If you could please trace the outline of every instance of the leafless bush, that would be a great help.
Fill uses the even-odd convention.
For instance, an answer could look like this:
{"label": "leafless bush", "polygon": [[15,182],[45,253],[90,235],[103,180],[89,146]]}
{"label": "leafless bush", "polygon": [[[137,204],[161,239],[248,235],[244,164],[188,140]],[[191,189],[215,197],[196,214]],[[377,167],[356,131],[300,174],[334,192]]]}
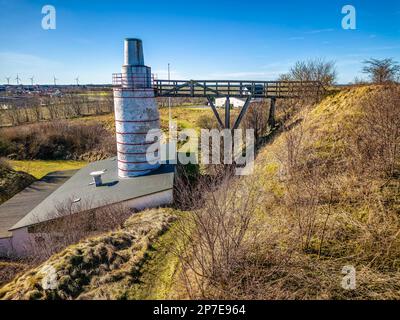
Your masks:
{"label": "leafless bush", "polygon": [[[290,69],[288,73],[280,76],[280,81],[297,81],[300,83],[295,86],[291,86],[289,89],[293,96],[307,102],[318,102],[322,98],[325,91],[323,91],[335,83],[337,77],[337,73],[334,61],[328,61],[318,58],[313,60],[303,61],[299,61]],[[315,82],[315,84],[306,83],[311,81]]]}
{"label": "leafless bush", "polygon": [[0,170],[11,170],[11,167],[7,160],[4,158],[0,157]]}
{"label": "leafless bush", "polygon": [[361,102],[363,113],[357,130],[353,130],[352,143],[355,148],[349,149],[352,162],[353,170],[362,171],[370,176],[383,175],[386,177],[393,177],[395,173],[399,171],[400,145],[400,87],[396,85],[389,85],[382,89],[373,93]]}
{"label": "leafless bush", "polygon": [[181,219],[177,226],[177,237],[182,242],[177,253],[182,265],[182,276],[189,296],[193,298],[215,298],[244,297],[241,287],[241,281],[248,281],[254,285],[259,279],[259,275],[249,275],[245,271],[261,263],[261,257],[251,256],[256,246],[261,243],[260,238],[261,230],[255,226],[257,218],[254,214],[262,204],[261,192],[256,184],[250,183],[244,186],[234,181],[228,174],[220,178],[218,185],[214,180],[204,179],[198,182],[194,189],[188,191],[181,188],[181,195],[186,193],[187,201],[194,210]]}
{"label": "leafless bush", "polygon": [[393,86],[372,92],[360,103],[363,112],[352,124],[352,129],[347,127],[342,129],[339,123],[337,133],[329,133],[335,136],[335,140],[304,128],[301,124],[284,134],[284,143],[277,156],[281,164],[281,178],[286,191],[282,203],[292,229],[303,251],[328,256],[352,257],[353,263],[368,263],[375,266],[389,265],[400,253],[399,239],[400,221],[395,212],[391,199],[398,188],[399,144],[399,118],[397,110],[400,96],[398,87]]}
{"label": "leafless bush", "polygon": [[334,61],[326,61],[322,59],[313,59],[315,60],[302,61],[298,61],[290,70],[288,74],[282,76],[282,79],[288,80],[301,81],[315,81],[320,82],[323,86],[328,86],[332,85],[335,81],[337,77],[337,73]]}
{"label": "leafless bush", "polygon": [[0,149],[3,156],[11,156],[18,159],[78,159],[87,152],[92,151],[100,152],[106,157],[115,154],[115,143],[112,142],[114,139],[110,133],[99,124],[95,123],[82,124],[82,123],[49,122],[2,129],[2,142],[4,145]]}
{"label": "leafless bush", "polygon": [[372,82],[380,84],[396,81],[400,73],[400,65],[395,61],[391,58],[381,59],[374,59],[373,58],[364,61],[363,73],[368,74]]}
{"label": "leafless bush", "polygon": [[268,112],[269,108],[266,102],[256,102],[250,104],[249,108],[246,115],[243,120],[242,125],[243,128],[247,129],[251,128],[254,129],[255,141],[257,142],[261,137],[267,133],[268,125]]}
{"label": "leafless bush", "polygon": [[21,260],[23,259],[13,260],[6,260],[2,259],[4,260],[0,260],[0,287],[5,284],[12,280],[17,274],[24,271],[28,269],[29,265],[29,261]]}
{"label": "leafless bush", "polygon": [[200,128],[203,129],[207,129],[209,130],[213,129],[218,128],[218,124],[215,118],[216,117],[214,117],[210,115],[200,115],[196,121],[196,125]]}

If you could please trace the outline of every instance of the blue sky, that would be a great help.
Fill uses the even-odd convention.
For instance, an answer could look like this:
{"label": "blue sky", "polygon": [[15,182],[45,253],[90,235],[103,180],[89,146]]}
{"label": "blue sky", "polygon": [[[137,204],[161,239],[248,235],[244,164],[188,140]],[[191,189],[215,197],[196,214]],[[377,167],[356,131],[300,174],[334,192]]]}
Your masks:
{"label": "blue sky", "polygon": [[[126,36],[143,38],[146,63],[159,78],[166,78],[167,63],[171,63],[172,79],[218,79],[273,80],[280,74],[286,72],[295,61],[318,57],[336,61],[339,77],[338,82],[345,83],[362,76],[360,72],[363,60],[372,57],[376,58],[393,57],[400,62],[400,0],[369,1],[365,0],[293,1],[286,0],[276,1],[200,1],[116,0],[110,1],[0,0],[0,83],[5,82],[5,76],[11,76],[14,83],[17,73],[25,84],[30,84],[29,76],[35,75],[35,83],[52,83],[55,74],[60,83],[74,83],[74,78],[79,75],[81,83],[110,83],[112,72],[119,72],[123,58],[123,40]],[[357,30],[343,30],[341,26],[342,15],[341,8],[348,3],[357,9]],[[48,3],[56,8],[57,26],[56,30],[42,30],[42,7]]]}

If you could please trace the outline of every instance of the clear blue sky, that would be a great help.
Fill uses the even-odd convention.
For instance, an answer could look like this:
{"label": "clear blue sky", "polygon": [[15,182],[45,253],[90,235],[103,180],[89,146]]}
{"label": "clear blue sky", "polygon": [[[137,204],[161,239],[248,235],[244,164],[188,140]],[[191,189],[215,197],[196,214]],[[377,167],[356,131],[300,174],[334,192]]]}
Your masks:
{"label": "clear blue sky", "polygon": [[[159,78],[166,77],[167,63],[171,63],[172,77],[186,79],[241,79],[270,80],[285,72],[297,60],[319,57],[336,61],[340,83],[352,81],[355,76],[363,76],[360,71],[364,59],[372,57],[378,58],[393,57],[400,62],[400,0],[369,1],[365,0],[293,1],[286,0],[274,1],[207,1],[168,1],[148,0],[112,1],[0,0],[0,83],[5,82],[5,76],[12,76],[14,84],[17,72],[24,83],[30,83],[29,77],[35,75],[36,83],[52,83],[55,74],[60,83],[72,83],[78,74],[82,83],[110,83],[112,72],[119,72],[123,57],[123,38],[128,37],[140,37],[144,40],[145,62]],[[357,13],[357,30],[343,30],[341,26],[341,8],[348,3],[356,7]],[[45,30],[41,29],[42,7],[47,4],[54,5],[57,11],[57,30]]]}

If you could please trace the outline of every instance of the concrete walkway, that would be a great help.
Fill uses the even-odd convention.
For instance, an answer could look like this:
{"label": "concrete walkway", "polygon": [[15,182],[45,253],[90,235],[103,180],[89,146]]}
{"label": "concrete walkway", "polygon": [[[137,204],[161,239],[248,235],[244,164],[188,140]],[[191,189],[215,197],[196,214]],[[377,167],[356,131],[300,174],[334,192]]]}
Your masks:
{"label": "concrete walkway", "polygon": [[78,171],[76,170],[70,170],[66,171],[62,171],[50,173],[40,180],[33,183],[7,201],[0,205],[0,238],[8,237],[12,235],[8,230],[13,226],[34,208],[46,198],[67,180]]}

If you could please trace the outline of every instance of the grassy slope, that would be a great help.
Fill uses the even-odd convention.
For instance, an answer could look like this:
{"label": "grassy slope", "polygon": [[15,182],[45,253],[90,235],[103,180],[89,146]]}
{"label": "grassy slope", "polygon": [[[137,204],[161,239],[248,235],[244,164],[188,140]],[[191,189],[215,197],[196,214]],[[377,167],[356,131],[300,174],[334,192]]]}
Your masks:
{"label": "grassy slope", "polygon": [[0,261],[0,286],[1,286],[12,280],[15,276],[17,274],[23,271],[27,270],[29,265],[22,262],[4,261]]}
{"label": "grassy slope", "polygon": [[[307,161],[315,166],[314,169],[329,171],[327,181],[317,181],[315,187],[323,189],[333,182],[335,191],[333,204],[329,206],[323,202],[314,206],[317,228],[322,226],[328,214],[325,242],[319,257],[319,246],[321,242],[321,233],[316,233],[311,239],[310,245],[306,251],[300,250],[294,257],[294,262],[297,267],[292,271],[298,283],[288,292],[288,297],[296,298],[329,299],[400,299],[400,240],[397,229],[399,225],[395,214],[399,207],[398,199],[399,195],[400,181],[398,177],[392,180],[392,188],[382,189],[385,181],[379,178],[368,180],[349,171],[344,166],[342,171],[336,169],[341,163],[348,160],[347,150],[353,146],[350,139],[363,112],[361,100],[369,95],[379,91],[379,87],[368,86],[342,90],[329,96],[316,106],[301,112],[296,118],[302,120],[302,124],[290,131],[295,135],[301,132],[303,149],[308,151]],[[265,192],[273,195],[270,204],[266,206],[268,227],[281,234],[281,242],[290,241],[293,232],[288,227],[286,215],[292,215],[295,207],[287,206],[285,196],[288,185],[285,185],[285,173],[281,171],[289,133],[283,133],[270,145],[263,149],[258,156],[255,174],[264,179],[263,185]],[[357,273],[357,289],[352,291],[343,290],[340,285],[343,276],[340,270],[346,265],[355,266]],[[295,208],[302,214],[306,214],[310,209],[306,203]],[[307,191],[307,183],[314,183],[305,177],[304,189],[297,190],[300,194]],[[286,284],[278,290],[287,291]]]}
{"label": "grassy slope", "polygon": [[[151,286],[155,282],[159,285],[169,287],[168,283],[172,275],[162,265],[156,266],[153,260],[151,269],[155,272],[149,284],[146,277],[142,278],[143,267],[158,249],[158,244],[163,241],[163,235],[175,221],[178,213],[168,209],[147,210],[128,219],[123,228],[107,234],[85,240],[64,250],[36,268],[20,276],[0,289],[0,299],[105,299],[121,299],[152,296]],[[57,274],[58,286],[56,290],[43,290],[42,281],[45,276],[42,268],[52,266]],[[147,290],[132,291],[138,284]],[[162,255],[169,254],[163,250]]]}

